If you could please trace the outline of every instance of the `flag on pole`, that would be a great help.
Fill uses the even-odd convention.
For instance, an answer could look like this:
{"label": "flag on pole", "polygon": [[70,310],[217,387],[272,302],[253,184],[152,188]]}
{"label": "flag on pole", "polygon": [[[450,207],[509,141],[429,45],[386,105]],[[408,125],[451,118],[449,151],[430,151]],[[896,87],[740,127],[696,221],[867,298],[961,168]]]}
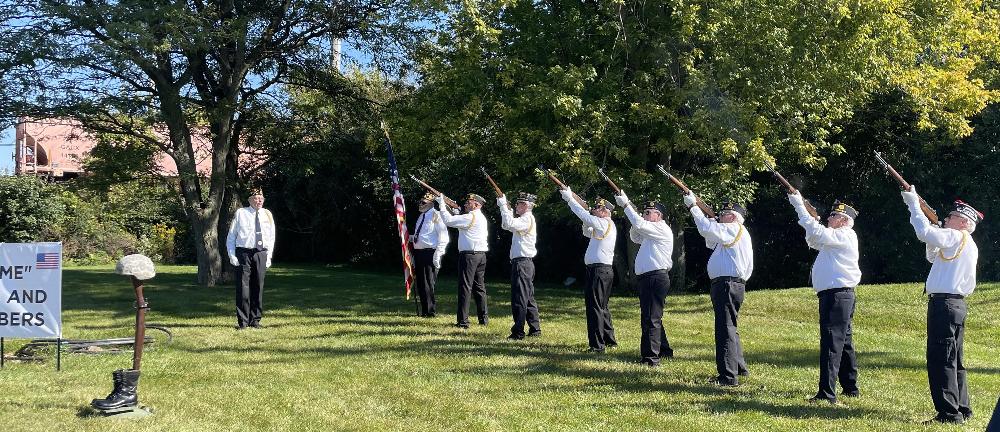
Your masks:
{"label": "flag on pole", "polygon": [[399,182],[399,178],[398,171],[391,143],[384,122],[381,126],[385,135],[385,143],[388,155],[389,168],[393,193],[393,200],[398,232],[400,237],[401,247],[403,259],[403,269],[405,285],[406,300],[410,298],[412,284],[414,279],[413,260],[408,246],[409,236],[405,218],[406,213],[404,200]]}

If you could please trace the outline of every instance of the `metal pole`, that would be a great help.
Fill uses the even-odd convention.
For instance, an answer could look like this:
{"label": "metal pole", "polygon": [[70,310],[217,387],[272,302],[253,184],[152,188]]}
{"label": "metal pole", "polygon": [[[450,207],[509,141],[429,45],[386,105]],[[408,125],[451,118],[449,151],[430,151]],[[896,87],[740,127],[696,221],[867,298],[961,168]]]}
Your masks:
{"label": "metal pole", "polygon": [[132,369],[137,371],[140,370],[145,334],[145,312],[148,307],[143,295],[143,282],[133,276],[131,278],[135,289],[136,301],[136,327],[134,345],[133,365]]}
{"label": "metal pole", "polygon": [[61,347],[62,341],[61,337],[57,339],[57,372],[62,370],[61,369]]}
{"label": "metal pole", "polygon": [[4,358],[5,354],[4,347],[4,338],[0,337],[0,368],[1,370],[4,366]]}

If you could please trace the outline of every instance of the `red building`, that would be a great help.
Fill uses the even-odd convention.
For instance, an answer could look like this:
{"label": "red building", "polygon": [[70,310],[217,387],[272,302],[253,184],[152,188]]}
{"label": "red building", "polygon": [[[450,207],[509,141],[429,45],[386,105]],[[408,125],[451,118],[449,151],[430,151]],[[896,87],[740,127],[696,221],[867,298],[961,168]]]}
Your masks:
{"label": "red building", "polygon": [[[97,138],[83,129],[77,121],[56,119],[44,120],[21,119],[16,126],[15,141],[15,174],[36,175],[58,180],[78,177],[84,173],[82,165],[84,159],[97,142]],[[211,170],[211,144],[206,136],[192,136],[196,148],[195,153],[199,173],[208,175]],[[177,176],[177,170],[174,161],[164,153],[157,158],[160,174],[168,176]],[[162,139],[168,139],[163,134]]]}

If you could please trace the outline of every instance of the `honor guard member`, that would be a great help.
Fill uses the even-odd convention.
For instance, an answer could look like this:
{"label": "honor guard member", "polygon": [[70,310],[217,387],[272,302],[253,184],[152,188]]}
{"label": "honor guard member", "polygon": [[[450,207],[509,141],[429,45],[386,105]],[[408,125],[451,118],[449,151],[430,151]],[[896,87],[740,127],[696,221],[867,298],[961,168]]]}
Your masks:
{"label": "honor guard member", "polygon": [[527,336],[541,336],[538,307],[534,297],[533,281],[535,274],[535,268],[532,259],[537,253],[535,245],[537,240],[537,231],[535,218],[532,212],[537,196],[520,191],[513,212],[509,206],[505,195],[496,199],[501,213],[502,228],[513,234],[509,257],[511,261],[511,302],[513,325],[508,339],[519,340],[525,337],[525,322],[529,329]]}
{"label": "honor guard member", "polygon": [[248,326],[259,328],[262,315],[262,295],[266,270],[271,266],[275,239],[275,224],[270,211],[263,208],[264,197],[260,189],[251,191],[248,201],[249,206],[237,210],[228,232],[226,244],[230,263],[237,268],[236,281],[236,301],[237,329],[243,329]]}
{"label": "honor guard member", "polygon": [[804,228],[807,245],[819,251],[811,271],[812,284],[817,293],[819,304],[820,336],[820,376],[817,394],[809,399],[810,402],[826,401],[832,404],[838,402],[835,389],[838,378],[845,396],[856,397],[860,394],[857,384],[858,369],[852,337],[853,332],[852,323],[856,302],[854,289],[860,281],[862,275],[858,265],[859,253],[857,235],[853,229],[854,221],[858,214],[855,208],[836,200],[827,219],[827,227],[823,226],[807,212],[802,196],[797,193],[787,195],[798,216],[798,224]]}
{"label": "honor guard member", "polygon": [[464,201],[465,214],[459,215],[452,215],[447,208],[442,194],[436,198],[440,210],[439,214],[448,227],[457,228],[459,232],[458,242],[459,258],[459,283],[456,327],[468,328],[469,324],[468,307],[470,292],[476,304],[479,324],[484,325],[488,324],[487,296],[484,280],[486,261],[486,253],[488,249],[488,223],[481,209],[485,201],[482,197],[476,194],[470,193]]}
{"label": "honor guard member", "polygon": [[414,250],[415,269],[418,295],[420,299],[421,317],[434,317],[436,313],[435,286],[437,277],[441,264],[441,259],[445,252],[450,239],[445,225],[437,210],[432,207],[435,199],[434,194],[426,193],[418,204],[421,214],[417,221],[414,233],[411,238]]}
{"label": "honor guard member", "polygon": [[585,253],[584,260],[587,269],[584,290],[589,348],[593,352],[604,352],[606,348],[617,347],[617,342],[611,316],[608,306],[614,275],[612,266],[617,235],[617,229],[611,217],[615,205],[598,196],[589,213],[576,201],[570,188],[560,189],[561,196],[568,204],[573,213],[583,222],[583,235],[590,239]]}
{"label": "honor guard member", "polygon": [[714,327],[717,373],[716,383],[723,386],[736,386],[740,375],[749,375],[737,326],[739,312],[745,296],[745,285],[753,270],[753,252],[750,234],[744,226],[746,211],[741,205],[727,201],[722,204],[718,221],[706,217],[700,208],[695,204],[697,199],[693,193],[688,193],[683,199],[691,214],[699,232],[705,239],[707,248],[714,249],[706,267],[711,281],[711,289],[710,293],[715,317]]}
{"label": "honor guard member", "polygon": [[983,214],[970,205],[959,200],[944,222],[943,228],[931,224],[921,210],[915,187],[908,191],[902,191],[902,195],[910,213],[910,221],[919,240],[926,243],[926,257],[932,265],[924,288],[929,297],[927,315],[927,369],[931,396],[937,415],[930,421],[955,423],[962,423],[972,416],[964,363],[964,339],[967,304],[965,298],[975,290],[978,249],[971,235],[984,218]]}
{"label": "honor guard member", "polygon": [[661,354],[667,357],[674,357],[662,323],[663,310],[670,283],[668,272],[672,266],[673,234],[671,229],[664,219],[665,209],[662,204],[652,201],[646,202],[641,216],[636,211],[623,190],[615,199],[622,206],[627,217],[632,224],[630,231],[630,239],[641,246],[635,260],[634,272],[637,276],[641,313],[641,328],[642,334],[640,344],[641,362],[650,366],[659,366]]}

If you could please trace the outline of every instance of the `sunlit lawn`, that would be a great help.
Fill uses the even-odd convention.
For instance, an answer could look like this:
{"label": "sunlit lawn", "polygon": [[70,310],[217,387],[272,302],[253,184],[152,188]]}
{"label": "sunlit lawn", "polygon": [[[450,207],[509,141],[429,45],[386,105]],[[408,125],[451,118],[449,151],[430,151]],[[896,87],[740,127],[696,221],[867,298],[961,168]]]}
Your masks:
{"label": "sunlit lawn", "polygon": [[[129,367],[131,355],[63,355],[63,372],[56,372],[54,363],[9,363],[0,373],[0,418],[5,430],[324,430],[681,430],[685,431],[856,430],[983,430],[1000,392],[1000,284],[981,284],[970,301],[965,358],[976,417],[964,427],[919,425],[934,414],[924,368],[925,304],[919,285],[862,286],[855,321],[862,397],[837,406],[808,404],[804,399],[815,393],[818,370],[817,300],[811,288],[749,292],[739,324],[752,375],[737,389],[724,389],[705,383],[715,372],[711,306],[707,295],[670,295],[664,323],[677,356],[657,370],[638,365],[639,313],[637,297],[620,295],[611,300],[620,347],[603,355],[588,353],[582,297],[576,290],[548,284],[537,287],[544,336],[515,342],[505,340],[510,324],[509,289],[501,280],[489,285],[492,323],[464,331],[454,327],[455,281],[446,277],[439,284],[439,316],[433,319],[416,318],[413,303],[404,301],[399,276],[320,267],[275,268],[269,273],[265,293],[265,329],[236,332],[231,287],[203,288],[193,285],[194,267],[162,267],[146,289],[151,308],[149,322],[168,326],[176,336],[171,344],[155,343],[145,353],[139,398],[155,409],[155,416],[136,421],[88,417],[80,414],[92,398],[108,394],[111,370]],[[133,318],[131,285],[106,267],[64,270],[65,338],[129,337]],[[27,341],[7,340],[8,355]]]}

